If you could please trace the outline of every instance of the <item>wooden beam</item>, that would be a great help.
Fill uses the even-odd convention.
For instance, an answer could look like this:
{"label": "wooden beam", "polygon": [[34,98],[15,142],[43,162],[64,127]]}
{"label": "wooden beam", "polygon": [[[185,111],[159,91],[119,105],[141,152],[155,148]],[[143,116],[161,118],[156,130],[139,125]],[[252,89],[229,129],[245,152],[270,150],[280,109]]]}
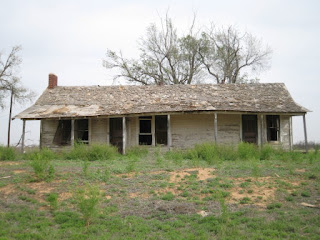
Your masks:
{"label": "wooden beam", "polygon": [[152,146],[155,146],[156,145],[155,130],[155,115],[152,115],[151,124],[152,141]]}
{"label": "wooden beam", "polygon": [[71,145],[73,148],[74,144],[74,134],[75,126],[74,128],[75,122],[75,121],[73,118],[71,121]]}
{"label": "wooden beam", "polygon": [[122,145],[123,143],[122,150],[122,154],[126,154],[126,117],[122,117],[122,123],[123,127],[122,125],[123,130],[122,139],[123,137]]}
{"label": "wooden beam", "polygon": [[263,119],[264,117],[262,113],[260,116],[260,145],[262,148],[263,144]]}
{"label": "wooden beam", "polygon": [[292,127],[292,116],[290,116],[289,119],[289,143],[290,151],[294,150],[293,149],[293,142]]}
{"label": "wooden beam", "polygon": [[22,136],[21,148],[21,152],[24,153],[24,149],[25,139],[25,129],[26,121],[27,120],[23,119],[23,123]]}
{"label": "wooden beam", "polygon": [[171,117],[169,113],[167,116],[167,139],[168,137],[167,141],[168,149],[170,150],[172,145],[172,141],[171,128]]}
{"label": "wooden beam", "polygon": [[306,120],[305,113],[303,116],[304,133],[305,141],[305,151],[308,152],[308,144],[307,135]]}
{"label": "wooden beam", "polygon": [[215,111],[214,116],[214,140],[216,144],[218,140],[218,128],[217,123],[218,125],[217,120],[217,114]]}

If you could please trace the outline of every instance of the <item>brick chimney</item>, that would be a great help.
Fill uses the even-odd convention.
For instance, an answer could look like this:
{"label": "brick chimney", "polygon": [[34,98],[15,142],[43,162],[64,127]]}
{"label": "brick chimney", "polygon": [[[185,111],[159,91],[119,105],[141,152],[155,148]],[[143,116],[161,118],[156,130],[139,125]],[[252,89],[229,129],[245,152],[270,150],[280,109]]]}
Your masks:
{"label": "brick chimney", "polygon": [[54,74],[50,73],[49,75],[49,79],[48,88],[51,89],[52,89],[57,86],[58,77]]}

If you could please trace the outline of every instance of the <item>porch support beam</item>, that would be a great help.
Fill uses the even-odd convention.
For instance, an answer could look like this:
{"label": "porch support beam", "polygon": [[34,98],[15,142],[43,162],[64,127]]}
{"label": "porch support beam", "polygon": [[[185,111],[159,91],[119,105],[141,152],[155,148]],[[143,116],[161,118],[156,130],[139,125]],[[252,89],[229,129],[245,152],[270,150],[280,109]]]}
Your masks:
{"label": "porch support beam", "polygon": [[169,113],[167,116],[167,139],[168,137],[167,141],[168,149],[170,150],[172,145],[172,141],[171,128],[171,117]]}
{"label": "porch support beam", "polygon": [[155,129],[155,115],[152,115],[151,124],[152,141],[152,146],[155,146],[156,144]]}
{"label": "porch support beam", "polygon": [[262,148],[263,144],[263,122],[264,116],[262,113],[260,116],[260,145]]}
{"label": "porch support beam", "polygon": [[218,128],[217,123],[218,125],[217,120],[217,114],[215,111],[214,116],[214,140],[216,144],[218,140]]}
{"label": "porch support beam", "polygon": [[21,147],[21,152],[24,153],[24,149],[25,139],[25,129],[26,121],[27,120],[23,119],[23,127],[22,132]]}
{"label": "porch support beam", "polygon": [[75,121],[73,118],[71,121],[71,145],[73,148],[74,144],[74,133],[75,129],[74,124],[75,126]]}
{"label": "porch support beam", "polygon": [[122,123],[123,129],[122,138],[123,138],[122,145],[123,143],[122,150],[123,148],[122,153],[122,154],[126,154],[126,117],[122,117]]}
{"label": "porch support beam", "polygon": [[305,151],[308,152],[308,144],[307,135],[306,120],[305,113],[303,116],[304,133],[305,143]]}

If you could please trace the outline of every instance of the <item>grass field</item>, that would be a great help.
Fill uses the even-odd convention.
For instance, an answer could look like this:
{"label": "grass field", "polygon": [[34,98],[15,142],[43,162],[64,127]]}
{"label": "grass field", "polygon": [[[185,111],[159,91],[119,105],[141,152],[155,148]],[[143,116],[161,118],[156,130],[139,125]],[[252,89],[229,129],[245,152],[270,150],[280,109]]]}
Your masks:
{"label": "grass field", "polygon": [[317,150],[308,154],[291,152],[275,151],[267,147],[260,151],[253,146],[244,144],[234,148],[209,144],[203,144],[187,151],[173,151],[165,153],[159,148],[149,151],[142,149],[133,149],[125,156],[118,155],[113,149],[96,146],[94,150],[82,146],[70,153],[55,154],[48,150],[20,155],[0,148],[0,216],[0,239],[192,239],[320,239],[320,154]]}

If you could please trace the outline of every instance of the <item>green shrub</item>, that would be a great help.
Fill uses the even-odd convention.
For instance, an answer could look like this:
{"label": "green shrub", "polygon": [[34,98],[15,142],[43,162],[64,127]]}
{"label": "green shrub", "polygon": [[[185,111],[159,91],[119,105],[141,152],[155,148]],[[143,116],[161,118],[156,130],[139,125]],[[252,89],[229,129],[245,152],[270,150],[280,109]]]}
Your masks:
{"label": "green shrub", "polygon": [[217,145],[212,143],[202,143],[204,144],[199,144],[195,145],[194,150],[197,157],[198,158],[205,161],[209,164],[213,164],[215,162],[219,161],[219,155],[217,147]]}
{"label": "green shrub", "polygon": [[32,151],[24,154],[23,158],[26,160],[38,160],[38,159],[50,161],[58,158],[57,154],[51,150],[47,148],[42,148],[44,149]]}
{"label": "green shrub", "polygon": [[267,204],[267,209],[272,210],[270,209],[281,208],[282,206],[282,204],[280,203],[272,203],[268,205]]}
{"label": "green shrub", "polygon": [[13,161],[17,159],[17,154],[14,148],[11,147],[7,148],[9,147],[0,146],[0,161],[6,161],[4,160]]}
{"label": "green shrub", "polygon": [[137,147],[132,147],[127,150],[126,155],[127,157],[132,158],[140,158],[145,157],[148,153],[148,149],[142,146],[135,146]]}
{"label": "green shrub", "polygon": [[98,206],[101,199],[101,195],[98,186],[87,185],[86,186],[82,188],[77,190],[75,193],[75,199],[76,205],[82,216],[85,222],[85,226],[88,227],[95,216],[97,215],[98,211]]}
{"label": "green shrub", "polygon": [[35,158],[31,161],[30,165],[33,169],[36,177],[38,181],[45,180],[49,181],[51,180],[55,177],[54,176],[55,171],[53,165],[51,165],[50,160],[45,158],[43,159],[41,158],[41,154],[37,154],[32,156]]}
{"label": "green shrub", "polygon": [[173,193],[169,192],[168,192],[160,197],[162,198],[160,199],[167,201],[172,201],[175,197],[175,195]]}
{"label": "green shrub", "polygon": [[243,143],[239,143],[238,146],[237,151],[239,159],[244,160],[255,160],[259,159],[259,154],[258,147],[254,144],[253,144],[242,142]]}
{"label": "green shrub", "polygon": [[113,146],[98,144],[87,145],[82,143],[75,143],[74,147],[70,150],[65,152],[64,154],[64,158],[68,160],[87,160],[91,161],[102,160],[110,160],[114,158],[118,153],[116,148]]}
{"label": "green shrub", "polygon": [[267,144],[265,145],[263,145],[262,149],[260,151],[260,160],[269,160],[274,159],[274,158],[276,154],[276,153],[275,149],[271,146]]}
{"label": "green shrub", "polygon": [[234,146],[230,145],[216,145],[216,148],[218,152],[219,158],[220,160],[227,161],[232,161],[237,160],[238,156],[237,155],[237,151],[236,151]]}
{"label": "green shrub", "polygon": [[58,206],[58,193],[52,193],[48,194],[46,199],[48,202],[50,206],[50,209],[53,211],[57,210]]}

